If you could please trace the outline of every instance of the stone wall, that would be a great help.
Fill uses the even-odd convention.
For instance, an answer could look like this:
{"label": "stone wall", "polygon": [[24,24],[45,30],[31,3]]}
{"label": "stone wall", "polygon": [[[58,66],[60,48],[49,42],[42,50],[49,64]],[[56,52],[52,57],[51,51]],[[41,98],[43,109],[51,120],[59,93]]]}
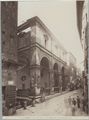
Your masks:
{"label": "stone wall", "polygon": [[13,81],[13,85],[17,84],[16,83],[17,75],[16,70],[18,58],[17,60],[17,2],[1,2],[1,36],[2,48],[1,46],[2,54],[2,65],[3,63],[2,68],[3,72],[2,73],[3,86],[6,86],[8,83],[8,81]]}

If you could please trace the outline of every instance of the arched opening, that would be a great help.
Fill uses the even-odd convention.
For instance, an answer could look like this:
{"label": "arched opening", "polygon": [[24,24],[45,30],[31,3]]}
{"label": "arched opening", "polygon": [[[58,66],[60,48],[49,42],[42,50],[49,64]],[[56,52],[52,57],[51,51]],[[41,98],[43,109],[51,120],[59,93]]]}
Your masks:
{"label": "arched opening", "polygon": [[53,68],[54,70],[54,91],[58,91],[59,90],[58,86],[59,88],[59,80],[58,69],[58,65],[59,64],[55,63]]}
{"label": "arched opening", "polygon": [[50,82],[49,78],[50,80],[49,75],[49,62],[47,58],[45,57],[43,57],[40,63],[41,71],[40,70],[41,78],[41,87],[47,89],[45,88],[49,88],[50,84]]}

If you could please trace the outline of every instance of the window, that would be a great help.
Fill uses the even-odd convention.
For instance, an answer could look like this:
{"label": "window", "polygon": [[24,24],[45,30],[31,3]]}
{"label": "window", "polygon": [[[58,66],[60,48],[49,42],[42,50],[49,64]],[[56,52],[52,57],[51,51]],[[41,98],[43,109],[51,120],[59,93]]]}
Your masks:
{"label": "window", "polygon": [[45,43],[45,48],[47,45],[48,37],[45,33],[44,35]]}
{"label": "window", "polygon": [[21,34],[20,32],[18,36],[21,38],[23,38],[25,34],[25,32],[21,32]]}

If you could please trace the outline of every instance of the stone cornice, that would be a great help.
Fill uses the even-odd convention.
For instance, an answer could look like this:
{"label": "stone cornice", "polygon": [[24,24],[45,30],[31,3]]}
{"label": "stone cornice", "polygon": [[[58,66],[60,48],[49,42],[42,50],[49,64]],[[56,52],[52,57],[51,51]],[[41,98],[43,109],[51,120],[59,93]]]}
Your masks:
{"label": "stone cornice", "polygon": [[32,46],[25,47],[18,49],[18,51],[19,53],[23,51],[28,50],[29,49],[30,51],[32,47],[37,47],[38,48],[47,54],[51,57],[55,58],[56,60],[63,63],[64,64],[66,64],[66,62],[65,62],[54,54],[45,48],[41,45],[38,43],[36,42],[31,45]]}

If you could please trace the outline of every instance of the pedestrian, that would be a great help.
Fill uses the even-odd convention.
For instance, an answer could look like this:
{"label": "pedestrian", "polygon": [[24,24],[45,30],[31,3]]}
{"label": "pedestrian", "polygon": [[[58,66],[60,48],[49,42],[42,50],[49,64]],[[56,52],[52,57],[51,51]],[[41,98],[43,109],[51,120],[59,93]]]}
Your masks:
{"label": "pedestrian", "polygon": [[71,105],[71,101],[72,101],[71,97],[69,95],[68,101],[69,105]]}
{"label": "pedestrian", "polygon": [[76,101],[73,97],[72,102],[72,103],[75,107],[76,105]]}
{"label": "pedestrian", "polygon": [[72,116],[76,116],[75,115],[76,108],[75,105],[72,105]]}
{"label": "pedestrian", "polygon": [[81,100],[82,104],[82,109],[85,113],[85,100],[83,96],[82,98],[82,102]]}
{"label": "pedestrian", "polygon": [[72,115],[75,116],[76,106],[76,101],[73,97],[72,102]]}
{"label": "pedestrian", "polygon": [[35,101],[35,96],[33,96],[32,99],[32,107],[35,107],[36,99]]}
{"label": "pedestrian", "polygon": [[80,108],[80,99],[78,95],[77,98],[77,107]]}
{"label": "pedestrian", "polygon": [[27,106],[27,101],[24,101],[23,104],[23,108],[26,109],[28,108],[26,108]]}
{"label": "pedestrian", "polygon": [[2,110],[4,116],[8,116],[8,107],[7,109],[5,101],[3,101]]}
{"label": "pedestrian", "polygon": [[42,87],[41,92],[41,102],[44,102],[45,100],[45,89],[46,88]]}

